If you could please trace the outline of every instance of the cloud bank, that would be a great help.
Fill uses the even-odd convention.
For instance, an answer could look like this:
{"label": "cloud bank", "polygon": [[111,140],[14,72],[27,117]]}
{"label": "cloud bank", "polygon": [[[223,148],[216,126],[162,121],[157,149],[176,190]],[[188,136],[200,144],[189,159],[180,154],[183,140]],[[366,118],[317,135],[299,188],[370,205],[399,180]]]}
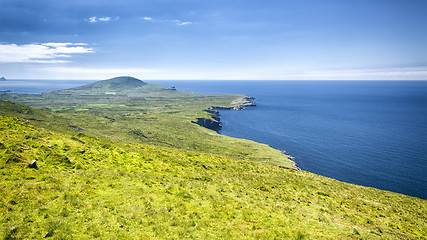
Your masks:
{"label": "cloud bank", "polygon": [[87,44],[83,43],[69,43],[49,42],[47,43],[36,43],[20,45],[14,44],[0,43],[0,62],[25,63],[58,63],[71,62],[68,60],[64,60],[64,58],[70,58],[74,54],[94,53],[95,51],[91,48],[87,47]]}

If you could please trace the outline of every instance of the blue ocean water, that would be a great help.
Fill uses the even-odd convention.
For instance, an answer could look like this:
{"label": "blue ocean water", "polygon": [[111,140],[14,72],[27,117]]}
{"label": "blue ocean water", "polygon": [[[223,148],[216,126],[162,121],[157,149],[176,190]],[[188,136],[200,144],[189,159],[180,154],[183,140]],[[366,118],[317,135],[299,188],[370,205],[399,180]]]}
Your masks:
{"label": "blue ocean water", "polygon": [[[254,96],[257,106],[247,108],[243,111],[223,110],[219,112],[224,127],[220,133],[229,136],[249,139],[271,145],[275,148],[287,151],[302,169],[346,182],[392,191],[427,199],[427,81],[147,81],[167,86],[174,86],[178,89],[207,94],[241,94]],[[93,81],[27,81],[20,82],[18,87],[5,89],[4,83],[0,83],[0,90],[11,90],[18,93],[34,93],[77,86]]]}
{"label": "blue ocean water", "polygon": [[49,91],[55,90],[59,90],[71,88],[83,85],[90,83],[95,82],[94,80],[10,80],[6,81],[0,81],[0,91],[8,91],[8,89],[11,93],[30,94],[36,94]]}

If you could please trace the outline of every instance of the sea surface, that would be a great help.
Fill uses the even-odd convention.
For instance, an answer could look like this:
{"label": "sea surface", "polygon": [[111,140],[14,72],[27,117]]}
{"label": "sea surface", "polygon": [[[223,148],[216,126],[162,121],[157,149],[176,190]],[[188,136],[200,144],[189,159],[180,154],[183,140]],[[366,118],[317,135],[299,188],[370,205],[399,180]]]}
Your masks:
{"label": "sea surface", "polygon": [[95,82],[94,80],[10,80],[6,81],[0,81],[0,92],[5,91],[10,91],[10,93],[31,94],[38,94],[44,92],[55,90],[59,90],[71,88]]}
{"label": "sea surface", "polygon": [[[179,90],[188,90],[193,92],[211,94],[243,94],[255,97],[256,107],[249,107],[242,111],[228,110],[220,110],[220,116],[224,126],[220,133],[229,136],[249,139],[270,145],[277,149],[286,151],[302,169],[346,182],[392,191],[427,199],[427,81],[146,81],[167,86],[174,86]],[[37,93],[50,90],[68,88],[91,82],[92,81],[47,81],[21,81],[18,87],[5,89],[4,83],[0,83],[0,90],[9,90],[22,93]]]}

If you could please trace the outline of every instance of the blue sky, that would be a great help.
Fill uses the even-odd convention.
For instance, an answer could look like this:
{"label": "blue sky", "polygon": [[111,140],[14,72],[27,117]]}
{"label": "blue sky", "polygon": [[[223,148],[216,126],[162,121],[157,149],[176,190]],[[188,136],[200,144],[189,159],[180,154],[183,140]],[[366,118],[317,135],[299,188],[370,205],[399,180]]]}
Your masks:
{"label": "blue sky", "polygon": [[0,75],[12,79],[104,79],[120,75],[129,75],[144,79],[237,79],[302,80],[306,79],[355,80],[427,80],[427,0],[217,0],[148,0],[71,0],[67,1],[49,0],[0,0]]}

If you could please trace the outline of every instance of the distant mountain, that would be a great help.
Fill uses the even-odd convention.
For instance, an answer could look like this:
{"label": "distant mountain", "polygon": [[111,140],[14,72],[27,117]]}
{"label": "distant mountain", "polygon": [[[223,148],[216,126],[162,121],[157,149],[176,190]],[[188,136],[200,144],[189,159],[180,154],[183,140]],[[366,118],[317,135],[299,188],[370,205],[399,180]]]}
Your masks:
{"label": "distant mountain", "polygon": [[8,81],[3,77],[2,78],[1,76],[0,81]]}
{"label": "distant mountain", "polygon": [[61,94],[72,95],[77,94],[78,96],[85,95],[110,95],[110,97],[113,95],[136,95],[141,96],[141,94],[160,95],[164,95],[166,91],[169,92],[179,92],[173,87],[165,87],[157,84],[153,84],[147,83],[135,78],[127,76],[120,77],[116,77],[111,79],[98,81],[93,83],[73,88],[63,90],[59,90],[51,91],[44,94]]}
{"label": "distant mountain", "polygon": [[118,77],[106,80],[104,80],[85,85],[71,89],[74,90],[80,90],[101,91],[118,91],[129,90],[142,87],[148,84],[136,78],[125,76],[121,76],[123,77]]}

